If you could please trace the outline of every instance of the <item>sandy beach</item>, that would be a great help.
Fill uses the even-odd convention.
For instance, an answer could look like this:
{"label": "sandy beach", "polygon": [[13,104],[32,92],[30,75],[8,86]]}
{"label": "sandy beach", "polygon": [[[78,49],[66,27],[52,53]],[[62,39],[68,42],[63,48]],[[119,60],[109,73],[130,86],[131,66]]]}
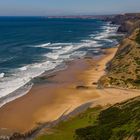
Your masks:
{"label": "sandy beach", "polygon": [[69,113],[78,107],[88,102],[93,102],[92,106],[112,104],[126,100],[140,95],[140,92],[136,90],[127,90],[111,88],[105,89],[98,89],[96,84],[99,79],[105,72],[106,63],[113,58],[116,52],[117,48],[106,49],[104,54],[100,57],[89,58],[85,58],[77,59],[67,63],[68,67],[64,70],[59,71],[49,75],[46,73],[43,78],[47,78],[47,82],[33,86],[33,87],[28,94],[9,103],[0,108],[0,135],[9,134],[16,132],[25,133],[36,127],[38,123],[43,123],[53,121],[57,119],[65,112],[66,114]]}

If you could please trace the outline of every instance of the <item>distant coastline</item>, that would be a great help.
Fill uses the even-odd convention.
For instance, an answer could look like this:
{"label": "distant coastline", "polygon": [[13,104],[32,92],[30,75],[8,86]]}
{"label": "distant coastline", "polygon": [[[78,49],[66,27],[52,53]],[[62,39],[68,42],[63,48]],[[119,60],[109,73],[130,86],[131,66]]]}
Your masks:
{"label": "distant coastline", "polygon": [[70,19],[68,18],[75,19],[79,19],[77,18],[82,19],[98,19],[102,20],[108,18],[112,18],[116,16],[118,14],[114,14],[110,15],[76,15],[62,16],[45,16],[48,18],[59,18]]}

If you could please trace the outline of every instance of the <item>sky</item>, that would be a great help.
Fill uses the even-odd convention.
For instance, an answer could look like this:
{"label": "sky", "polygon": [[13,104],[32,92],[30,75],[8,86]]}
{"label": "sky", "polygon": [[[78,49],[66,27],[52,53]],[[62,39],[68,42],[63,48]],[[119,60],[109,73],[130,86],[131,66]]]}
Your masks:
{"label": "sky", "polygon": [[0,0],[0,16],[39,16],[58,15],[92,15],[111,14],[123,13],[134,12],[140,12],[140,0]]}

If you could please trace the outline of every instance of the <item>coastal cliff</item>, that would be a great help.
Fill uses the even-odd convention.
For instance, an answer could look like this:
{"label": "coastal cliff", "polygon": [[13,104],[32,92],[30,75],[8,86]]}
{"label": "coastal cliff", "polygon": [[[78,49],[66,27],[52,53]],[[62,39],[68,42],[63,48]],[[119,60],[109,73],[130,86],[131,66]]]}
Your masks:
{"label": "coastal cliff", "polygon": [[123,33],[131,34],[135,29],[140,27],[140,13],[125,13],[127,14],[122,14],[110,17],[110,16],[105,18],[105,21],[110,21],[113,23],[111,24],[116,24],[120,25],[119,30],[118,28],[118,32]]}
{"label": "coastal cliff", "polygon": [[[118,24],[119,22],[121,26],[119,27],[118,32],[125,32],[126,34],[126,36],[119,45],[118,50],[116,54],[112,60],[107,64],[106,74],[103,76],[101,78],[98,83],[98,84],[100,88],[107,87],[113,87],[130,88],[137,89],[135,88],[140,88],[140,30],[139,26],[140,20],[140,14],[124,14],[126,15],[121,15],[117,16],[112,19],[112,22]],[[118,19],[119,17],[120,19],[120,20]]]}

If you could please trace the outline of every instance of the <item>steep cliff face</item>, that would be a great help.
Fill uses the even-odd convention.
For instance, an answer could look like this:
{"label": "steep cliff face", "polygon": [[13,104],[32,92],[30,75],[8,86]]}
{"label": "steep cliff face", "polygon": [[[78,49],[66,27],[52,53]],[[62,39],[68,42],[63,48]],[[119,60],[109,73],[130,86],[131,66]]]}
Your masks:
{"label": "steep cliff face", "polygon": [[102,77],[101,78],[99,81],[99,87],[114,87],[133,88],[140,88],[140,31],[139,29],[135,29],[131,35],[126,38],[121,42],[117,52],[114,58],[108,63],[107,68],[107,74]]}
{"label": "steep cliff face", "polygon": [[139,19],[138,21],[129,20],[127,21],[123,23],[121,23],[123,24],[119,27],[118,32],[127,32],[128,34],[132,33],[134,29],[138,28],[140,24],[140,23]]}
{"label": "steep cliff face", "polygon": [[112,21],[113,24],[116,24],[121,25],[118,30],[118,32],[124,33],[126,32],[128,34],[132,33],[134,30],[135,29],[140,27],[140,13],[126,13],[128,14],[123,14],[112,17],[109,17],[105,19],[108,21]]}

